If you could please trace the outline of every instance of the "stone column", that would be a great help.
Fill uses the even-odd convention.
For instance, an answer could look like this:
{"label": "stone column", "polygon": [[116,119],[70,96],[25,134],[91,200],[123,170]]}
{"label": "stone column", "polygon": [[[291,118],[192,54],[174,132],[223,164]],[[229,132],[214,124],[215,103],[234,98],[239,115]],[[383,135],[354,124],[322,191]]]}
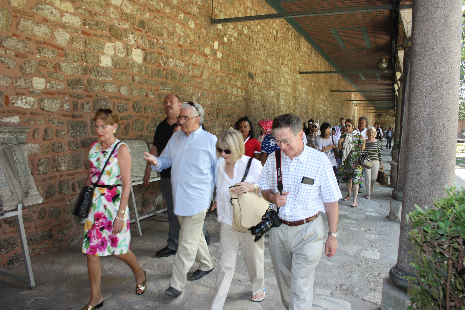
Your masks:
{"label": "stone column", "polygon": [[410,228],[406,220],[406,214],[414,210],[414,204],[422,206],[433,206],[433,198],[440,198],[445,196],[445,185],[453,185],[455,164],[456,131],[458,120],[458,99],[461,51],[460,47],[461,37],[461,1],[439,0],[434,1],[424,0],[415,0],[413,6],[413,17],[412,40],[408,113],[407,118],[408,130],[405,136],[407,140],[402,142],[407,151],[405,155],[406,165],[402,168],[405,173],[403,192],[402,214],[397,264],[390,271],[390,278],[396,285],[404,290],[407,288],[407,281],[402,278],[404,274],[414,274],[414,269],[409,265],[413,260],[411,254],[412,246],[408,239]]}

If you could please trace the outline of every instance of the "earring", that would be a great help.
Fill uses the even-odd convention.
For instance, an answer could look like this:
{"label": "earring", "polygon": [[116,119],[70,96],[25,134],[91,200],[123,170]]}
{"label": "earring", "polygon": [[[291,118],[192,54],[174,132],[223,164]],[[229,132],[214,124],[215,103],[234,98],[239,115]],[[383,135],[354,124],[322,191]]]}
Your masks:
{"label": "earring", "polygon": [[113,130],[113,134],[116,133],[116,130]]}

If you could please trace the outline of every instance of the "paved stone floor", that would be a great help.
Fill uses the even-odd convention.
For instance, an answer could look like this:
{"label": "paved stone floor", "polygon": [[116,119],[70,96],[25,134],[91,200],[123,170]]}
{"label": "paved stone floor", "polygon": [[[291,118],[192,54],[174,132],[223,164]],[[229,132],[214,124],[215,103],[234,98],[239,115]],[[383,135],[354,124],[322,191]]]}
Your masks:
{"label": "paved stone floor", "polygon": [[[382,283],[390,268],[396,263],[399,233],[399,224],[387,219],[392,188],[377,184],[371,200],[365,200],[365,193],[360,194],[359,208],[351,208],[349,202],[340,201],[339,248],[337,254],[329,260],[324,254],[316,270],[314,309],[318,310],[373,309],[380,309]],[[135,281],[129,268],[123,263],[112,257],[103,259],[102,289],[105,300],[104,309],[190,309],[200,310],[207,309],[212,297],[216,276],[216,271],[198,281],[188,283],[183,295],[176,299],[165,296],[163,292],[168,286],[174,257],[160,258],[153,257],[156,251],[165,246],[168,226],[166,218],[158,215],[141,221],[143,237],[133,236],[131,246],[141,266],[147,271],[148,283],[147,292],[141,296],[135,295]],[[79,245],[72,245],[69,249],[56,251],[40,255],[32,259],[32,263],[36,284],[36,290],[30,290],[22,283],[0,274],[0,309],[81,309],[88,301],[90,296],[85,255],[81,254]],[[282,309],[279,292],[271,264],[268,248],[265,249],[266,299],[260,303],[250,302],[251,286],[243,259],[239,258],[235,274],[224,309]],[[216,267],[219,259],[219,225],[214,214],[208,214],[206,221],[212,240],[209,248]],[[24,269],[22,264],[4,270],[19,275],[24,274]],[[385,150],[382,154],[386,164],[390,160],[389,152]],[[341,184],[342,194],[346,195],[345,185]]]}

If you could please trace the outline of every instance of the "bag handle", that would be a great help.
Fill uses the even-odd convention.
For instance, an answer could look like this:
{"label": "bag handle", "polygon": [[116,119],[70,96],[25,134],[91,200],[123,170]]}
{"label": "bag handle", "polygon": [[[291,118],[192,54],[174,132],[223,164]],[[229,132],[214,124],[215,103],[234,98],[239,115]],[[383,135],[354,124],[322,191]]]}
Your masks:
{"label": "bag handle", "polygon": [[107,165],[110,159],[111,158],[114,151],[121,142],[120,140],[114,147],[111,152],[110,155],[106,161],[98,178],[97,181],[91,184],[92,187],[96,187],[94,186],[97,185]]}
{"label": "bag handle", "polygon": [[275,151],[276,162],[277,178],[277,186],[278,190],[282,196],[283,186],[282,180],[281,165],[281,151],[280,149]]}
{"label": "bag handle", "polygon": [[244,181],[246,178],[248,174],[251,164],[251,163],[253,159],[254,158],[250,157],[247,164],[246,169],[243,176],[241,180],[241,182],[245,182]]}

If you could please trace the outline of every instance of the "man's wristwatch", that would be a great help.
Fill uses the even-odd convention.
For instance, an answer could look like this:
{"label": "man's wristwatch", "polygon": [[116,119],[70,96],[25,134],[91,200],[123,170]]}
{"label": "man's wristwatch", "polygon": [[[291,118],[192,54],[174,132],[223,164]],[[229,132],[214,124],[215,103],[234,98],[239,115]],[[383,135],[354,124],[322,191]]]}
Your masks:
{"label": "man's wristwatch", "polygon": [[332,236],[336,238],[338,237],[338,232],[328,232],[328,236]]}

